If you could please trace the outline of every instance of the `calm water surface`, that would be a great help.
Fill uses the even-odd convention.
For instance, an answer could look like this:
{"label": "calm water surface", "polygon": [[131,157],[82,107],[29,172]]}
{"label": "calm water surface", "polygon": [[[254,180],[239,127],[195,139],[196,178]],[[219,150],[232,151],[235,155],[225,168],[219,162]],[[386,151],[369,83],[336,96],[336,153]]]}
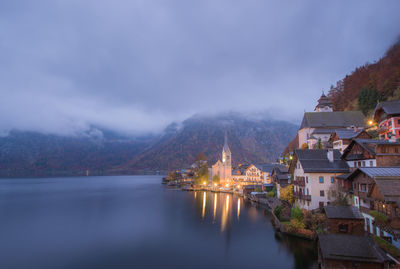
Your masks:
{"label": "calm water surface", "polygon": [[0,268],[36,269],[83,268],[109,269],[129,268],[315,268],[316,257],[312,243],[279,235],[274,232],[267,212],[255,207],[232,195],[201,192],[186,192],[170,189],[160,184],[161,176],[120,176],[118,177],[90,177],[0,180]]}

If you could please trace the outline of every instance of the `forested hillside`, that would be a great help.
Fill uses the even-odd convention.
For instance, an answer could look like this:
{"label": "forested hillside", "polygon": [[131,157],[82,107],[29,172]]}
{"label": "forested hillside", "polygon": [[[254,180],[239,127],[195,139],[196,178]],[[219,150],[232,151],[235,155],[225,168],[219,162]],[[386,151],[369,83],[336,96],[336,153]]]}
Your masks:
{"label": "forested hillside", "polygon": [[332,86],[329,92],[328,96],[334,104],[334,109],[338,111],[347,110],[361,110],[366,115],[370,114],[375,107],[378,101],[384,101],[400,99],[400,40],[395,44],[393,45],[379,61],[356,68],[352,73],[348,75],[343,79],[337,82],[336,86]]}

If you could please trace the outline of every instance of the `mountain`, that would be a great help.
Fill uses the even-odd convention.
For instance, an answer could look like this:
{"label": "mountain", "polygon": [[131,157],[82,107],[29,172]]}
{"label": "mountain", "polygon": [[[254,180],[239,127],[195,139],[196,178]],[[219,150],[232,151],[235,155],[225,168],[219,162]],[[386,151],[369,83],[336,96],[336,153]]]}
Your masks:
{"label": "mountain", "polygon": [[347,110],[361,110],[367,115],[373,110],[377,102],[378,101],[395,100],[400,99],[400,39],[399,41],[389,48],[389,49],[381,59],[373,64],[369,64],[356,68],[352,73],[336,83],[335,87],[332,86],[328,95],[334,105],[334,109],[338,111]]}
{"label": "mountain", "polygon": [[180,124],[174,123],[168,126],[162,134],[129,138],[113,134],[94,136],[84,136],[68,137],[28,132],[13,131],[8,136],[0,137],[0,177],[54,176],[85,175],[87,170],[93,175],[153,173],[157,171],[165,172],[172,169],[176,169],[189,166],[199,152],[204,152],[213,164],[220,156],[226,130],[234,164],[249,162],[258,163],[275,161],[297,130],[297,126],[291,123],[266,119],[266,116],[258,116],[235,113],[224,113],[219,115],[207,116],[193,116]]}
{"label": "mountain", "polygon": [[253,163],[272,162],[276,160],[286,145],[297,131],[297,125],[282,121],[267,120],[262,117],[251,117],[236,113],[227,113],[216,116],[194,116],[184,121],[181,126],[174,125],[169,127],[170,132],[164,136],[155,144],[145,152],[136,156],[131,160],[121,166],[121,168],[128,169],[146,169],[155,168],[159,170],[168,170],[188,166],[194,162],[196,154],[203,152],[209,159],[209,163],[214,163],[220,156],[224,139],[225,130],[228,135],[228,141],[232,154],[233,164],[252,162]]}

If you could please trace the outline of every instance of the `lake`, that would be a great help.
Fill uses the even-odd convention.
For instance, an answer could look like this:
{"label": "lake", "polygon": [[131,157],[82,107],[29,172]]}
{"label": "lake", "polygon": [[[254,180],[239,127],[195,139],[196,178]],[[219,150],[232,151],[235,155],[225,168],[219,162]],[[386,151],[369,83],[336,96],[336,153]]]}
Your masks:
{"label": "lake", "polygon": [[255,207],[232,194],[217,194],[209,192],[185,192],[169,188],[161,184],[161,176],[110,176],[100,177],[43,178],[29,179],[0,179],[0,268],[36,269],[83,268],[109,269],[128,268],[267,268],[316,268],[316,255],[313,243],[275,233],[267,211]]}

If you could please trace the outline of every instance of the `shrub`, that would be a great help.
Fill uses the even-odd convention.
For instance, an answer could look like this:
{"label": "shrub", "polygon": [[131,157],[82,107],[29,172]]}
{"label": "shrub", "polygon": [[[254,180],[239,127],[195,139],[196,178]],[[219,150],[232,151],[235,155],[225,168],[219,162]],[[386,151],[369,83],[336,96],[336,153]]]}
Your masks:
{"label": "shrub", "polygon": [[374,240],[379,246],[380,247],[390,254],[395,257],[398,257],[400,254],[400,250],[396,247],[385,240],[375,235],[374,236]]}
{"label": "shrub", "polygon": [[266,194],[266,198],[270,198],[275,196],[275,193],[272,191],[271,191]]}
{"label": "shrub", "polygon": [[300,229],[304,229],[305,227],[304,223],[300,220],[296,219],[291,219],[290,224],[290,226],[296,230]]}
{"label": "shrub", "polygon": [[382,213],[379,212],[375,210],[373,210],[369,212],[370,215],[374,217],[376,222],[384,223],[388,221],[388,220],[387,216]]}
{"label": "shrub", "polygon": [[255,192],[262,192],[262,189],[261,188],[257,188],[256,187]]}
{"label": "shrub", "polygon": [[280,190],[280,197],[281,199],[286,201],[290,203],[291,204],[293,204],[294,200],[293,193],[293,185],[288,185]]}
{"label": "shrub", "polygon": [[303,213],[301,209],[298,207],[296,206],[292,208],[291,213],[291,219],[297,219],[298,221],[302,221],[303,217]]}
{"label": "shrub", "polygon": [[281,213],[282,207],[279,205],[275,207],[274,212],[275,215],[279,220],[281,216]]}

